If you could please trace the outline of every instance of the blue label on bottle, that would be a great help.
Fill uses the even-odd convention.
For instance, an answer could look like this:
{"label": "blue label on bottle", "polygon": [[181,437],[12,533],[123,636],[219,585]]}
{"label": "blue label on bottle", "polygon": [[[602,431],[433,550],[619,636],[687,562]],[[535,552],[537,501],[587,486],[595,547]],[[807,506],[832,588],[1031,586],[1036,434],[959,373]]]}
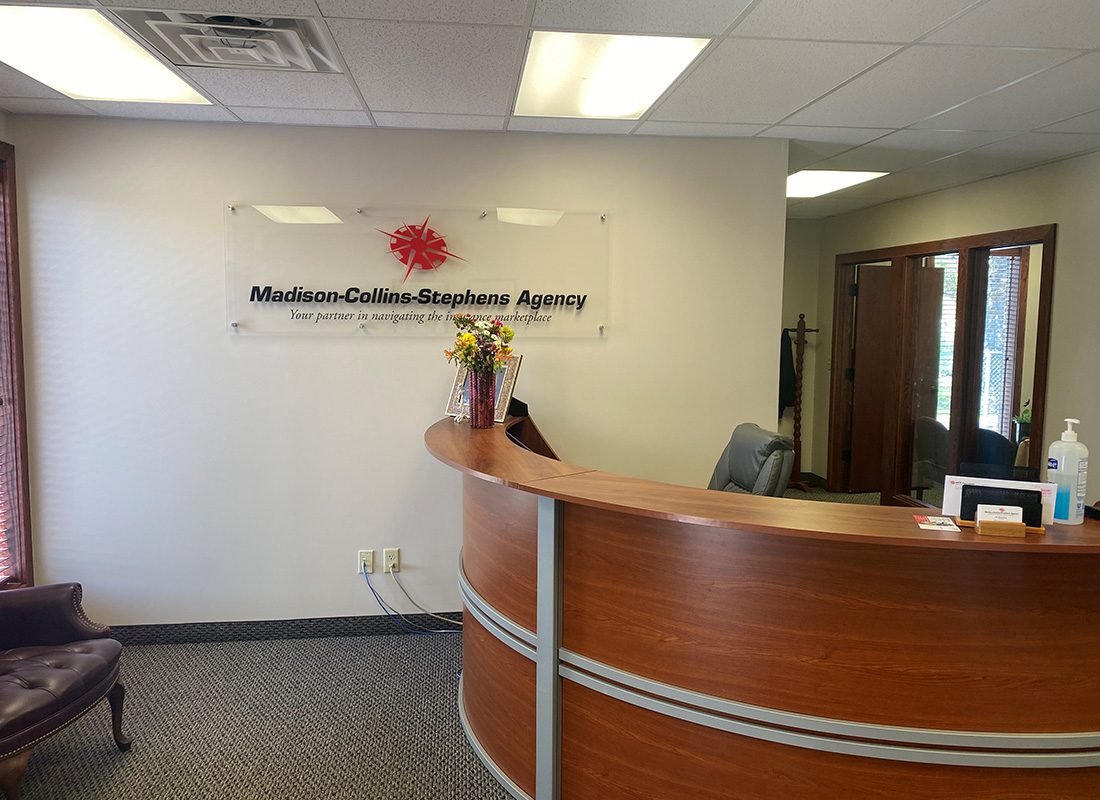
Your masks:
{"label": "blue label on bottle", "polygon": [[1048,469],[1052,469],[1054,470],[1058,469],[1058,459],[1051,457],[1048,460]]}

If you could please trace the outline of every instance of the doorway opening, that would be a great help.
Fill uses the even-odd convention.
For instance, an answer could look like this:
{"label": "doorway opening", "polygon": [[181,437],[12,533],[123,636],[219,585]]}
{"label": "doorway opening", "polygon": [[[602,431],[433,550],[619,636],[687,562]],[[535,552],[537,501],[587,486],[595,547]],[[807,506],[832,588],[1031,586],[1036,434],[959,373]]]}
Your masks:
{"label": "doorway opening", "polygon": [[837,257],[830,414],[828,490],[832,492],[879,492],[884,504],[939,505],[946,475],[977,468],[1000,477],[1030,479],[1039,468],[1042,439],[1056,226],[1048,225],[841,255]]}

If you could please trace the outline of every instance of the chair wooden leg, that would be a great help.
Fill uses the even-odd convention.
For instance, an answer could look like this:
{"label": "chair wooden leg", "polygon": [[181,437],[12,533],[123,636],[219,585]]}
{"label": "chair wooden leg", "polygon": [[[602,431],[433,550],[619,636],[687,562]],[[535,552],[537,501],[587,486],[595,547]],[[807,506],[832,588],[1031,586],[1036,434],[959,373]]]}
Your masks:
{"label": "chair wooden leg", "polygon": [[108,697],[112,718],[112,730],[115,743],[119,750],[126,751],[130,749],[132,742],[131,737],[125,735],[122,730],[123,708],[126,690],[122,682],[117,682],[110,691]]}
{"label": "chair wooden leg", "polygon": [[20,800],[20,786],[21,780],[26,770],[31,753],[29,749],[0,760],[0,789],[3,793],[5,800]]}

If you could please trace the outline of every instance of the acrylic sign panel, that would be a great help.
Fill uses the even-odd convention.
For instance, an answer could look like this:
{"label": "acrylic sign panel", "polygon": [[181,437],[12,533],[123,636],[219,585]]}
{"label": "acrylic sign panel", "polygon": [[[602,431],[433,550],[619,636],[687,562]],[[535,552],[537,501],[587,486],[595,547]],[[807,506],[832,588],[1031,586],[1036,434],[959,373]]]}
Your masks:
{"label": "acrylic sign panel", "polygon": [[240,334],[311,335],[424,335],[444,338],[454,332],[453,313],[503,319],[522,336],[600,337],[607,320],[609,297],[609,221],[604,214],[526,209],[384,209],[344,205],[306,206],[234,203],[227,209],[227,309],[229,325]]}

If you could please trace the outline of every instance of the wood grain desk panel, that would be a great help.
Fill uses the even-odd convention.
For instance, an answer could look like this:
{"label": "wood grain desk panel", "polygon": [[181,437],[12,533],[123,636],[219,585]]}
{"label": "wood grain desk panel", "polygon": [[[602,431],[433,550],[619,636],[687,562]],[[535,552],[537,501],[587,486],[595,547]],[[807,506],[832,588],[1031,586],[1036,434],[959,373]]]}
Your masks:
{"label": "wood grain desk panel", "polygon": [[463,622],[463,698],[469,722],[482,746],[501,769],[528,794],[533,796],[535,780],[535,671],[534,662],[508,648],[482,627],[471,614],[465,612]]}
{"label": "wood grain desk panel", "polygon": [[556,563],[538,564],[539,497],[555,498],[550,522],[563,536],[563,666],[560,749],[563,796],[571,800],[753,798],[792,800],[886,798],[1059,799],[1100,798],[1100,523],[1050,527],[1046,535],[1012,540],[917,529],[911,509],[840,505],[736,495],[629,478],[579,467],[524,450],[506,436],[517,420],[477,432],[446,419],[424,434],[429,452],[464,473],[464,568],[485,626],[466,614],[463,692],[467,723],[492,763],[530,794],[548,758],[536,759],[536,696],[551,696],[553,683],[538,686],[532,651],[516,644],[502,618],[534,631],[538,573],[557,569]]}
{"label": "wood grain desk panel", "polygon": [[671,718],[621,702],[567,681],[562,691],[562,797],[571,800],[640,800],[679,798],[699,800],[1009,800],[1096,800],[1100,793],[1096,769],[999,769],[920,764],[835,754],[757,740]]}
{"label": "wood grain desk panel", "polygon": [[486,481],[470,475],[463,475],[463,568],[472,588],[491,605],[515,622],[531,631],[536,631],[536,580],[537,496],[499,483]]}
{"label": "wood grain desk panel", "polygon": [[1100,594],[1095,559],[1085,556],[931,549],[795,538],[699,526],[567,504],[565,528],[563,647],[587,658],[664,683],[752,705],[829,718],[907,727],[1014,732],[1068,732],[1100,729]]}
{"label": "wood grain desk panel", "polygon": [[489,429],[473,429],[466,423],[456,424],[450,417],[433,424],[425,433],[425,444],[429,452],[439,460],[463,472],[491,482],[522,488],[530,481],[587,471],[585,467],[578,467],[525,450],[508,440],[506,433],[507,429],[520,423],[522,419],[512,418]]}

